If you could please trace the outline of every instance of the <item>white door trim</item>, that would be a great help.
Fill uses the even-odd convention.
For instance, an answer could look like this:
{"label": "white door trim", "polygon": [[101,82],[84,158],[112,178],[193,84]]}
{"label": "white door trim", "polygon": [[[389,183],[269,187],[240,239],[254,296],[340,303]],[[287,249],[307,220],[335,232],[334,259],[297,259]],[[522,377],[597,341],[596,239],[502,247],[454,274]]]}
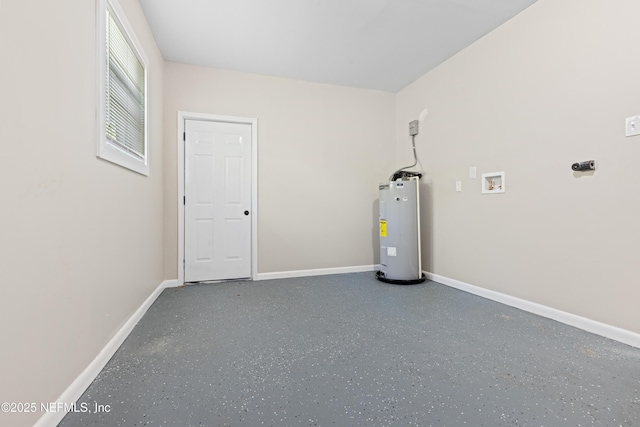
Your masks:
{"label": "white door trim", "polygon": [[184,189],[185,181],[184,177],[185,167],[185,143],[184,139],[185,127],[185,120],[196,120],[245,124],[251,125],[252,142],[252,154],[251,169],[252,173],[251,184],[251,279],[256,279],[258,272],[257,243],[258,205],[258,197],[257,193],[258,187],[258,177],[257,118],[237,117],[178,111],[177,142],[177,148],[178,188],[177,195],[178,217],[178,285],[184,285],[184,221],[185,215],[183,202],[185,194]]}

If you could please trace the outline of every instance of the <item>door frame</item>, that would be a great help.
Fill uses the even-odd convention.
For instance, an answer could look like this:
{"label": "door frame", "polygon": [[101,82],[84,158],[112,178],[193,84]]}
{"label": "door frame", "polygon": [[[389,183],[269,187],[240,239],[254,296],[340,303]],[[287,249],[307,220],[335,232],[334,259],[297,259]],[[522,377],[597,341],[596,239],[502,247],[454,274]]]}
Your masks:
{"label": "door frame", "polygon": [[251,175],[251,246],[250,250],[251,256],[251,281],[256,279],[258,272],[258,261],[257,252],[258,244],[257,240],[258,236],[257,230],[258,218],[258,137],[257,118],[236,117],[192,112],[178,111],[177,140],[177,175],[178,187],[177,195],[178,217],[178,286],[184,285],[184,265],[185,211],[184,201],[185,191],[185,120],[192,120],[244,124],[249,124],[251,128]]}

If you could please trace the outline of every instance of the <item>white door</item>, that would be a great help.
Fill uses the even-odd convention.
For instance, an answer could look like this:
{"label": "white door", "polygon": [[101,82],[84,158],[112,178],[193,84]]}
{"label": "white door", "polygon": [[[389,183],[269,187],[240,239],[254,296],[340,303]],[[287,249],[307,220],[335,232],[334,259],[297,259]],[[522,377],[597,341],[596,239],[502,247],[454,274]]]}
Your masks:
{"label": "white door", "polygon": [[244,278],[251,277],[251,130],[251,124],[243,124],[209,121],[185,120],[185,203],[184,281],[192,282]]}

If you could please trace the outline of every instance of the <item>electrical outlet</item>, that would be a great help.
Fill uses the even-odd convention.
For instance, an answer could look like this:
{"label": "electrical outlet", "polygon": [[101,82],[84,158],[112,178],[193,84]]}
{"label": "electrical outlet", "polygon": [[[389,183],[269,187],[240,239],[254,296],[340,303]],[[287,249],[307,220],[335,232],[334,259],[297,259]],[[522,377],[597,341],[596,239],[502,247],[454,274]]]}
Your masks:
{"label": "electrical outlet", "polygon": [[640,115],[635,116],[626,118],[626,137],[640,135]]}
{"label": "electrical outlet", "polygon": [[462,190],[462,181],[458,181],[460,180],[456,181],[456,192],[461,192]]}

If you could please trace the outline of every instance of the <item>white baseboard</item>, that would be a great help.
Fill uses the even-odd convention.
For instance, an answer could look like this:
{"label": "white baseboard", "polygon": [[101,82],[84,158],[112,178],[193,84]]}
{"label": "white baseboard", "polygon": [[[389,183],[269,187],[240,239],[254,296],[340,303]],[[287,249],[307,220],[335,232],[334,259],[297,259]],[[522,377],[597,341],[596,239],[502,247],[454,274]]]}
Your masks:
{"label": "white baseboard", "polygon": [[314,269],[304,270],[299,270],[279,272],[259,273],[253,280],[263,280],[287,278],[304,277],[326,275],[351,273],[375,271],[379,269],[379,265],[366,265],[362,266],[339,267],[331,268]]}
{"label": "white baseboard", "polygon": [[426,276],[431,280],[469,293],[527,311],[592,333],[635,347],[640,348],[640,334],[599,322],[573,314],[491,290],[486,289],[460,281],[428,272],[425,272]]}
{"label": "white baseboard", "polygon": [[[56,401],[70,405],[78,400],[98,375],[131,332],[139,321],[165,288],[178,286],[177,280],[166,280],[161,283],[131,316],[117,332],[89,365],[61,395]],[[34,427],[56,427],[68,413],[64,411],[58,412],[47,412],[37,421]]]}
{"label": "white baseboard", "polygon": [[165,284],[164,288],[172,288],[181,286],[178,282],[178,280],[177,279],[174,279],[170,280],[166,280],[162,283]]}

